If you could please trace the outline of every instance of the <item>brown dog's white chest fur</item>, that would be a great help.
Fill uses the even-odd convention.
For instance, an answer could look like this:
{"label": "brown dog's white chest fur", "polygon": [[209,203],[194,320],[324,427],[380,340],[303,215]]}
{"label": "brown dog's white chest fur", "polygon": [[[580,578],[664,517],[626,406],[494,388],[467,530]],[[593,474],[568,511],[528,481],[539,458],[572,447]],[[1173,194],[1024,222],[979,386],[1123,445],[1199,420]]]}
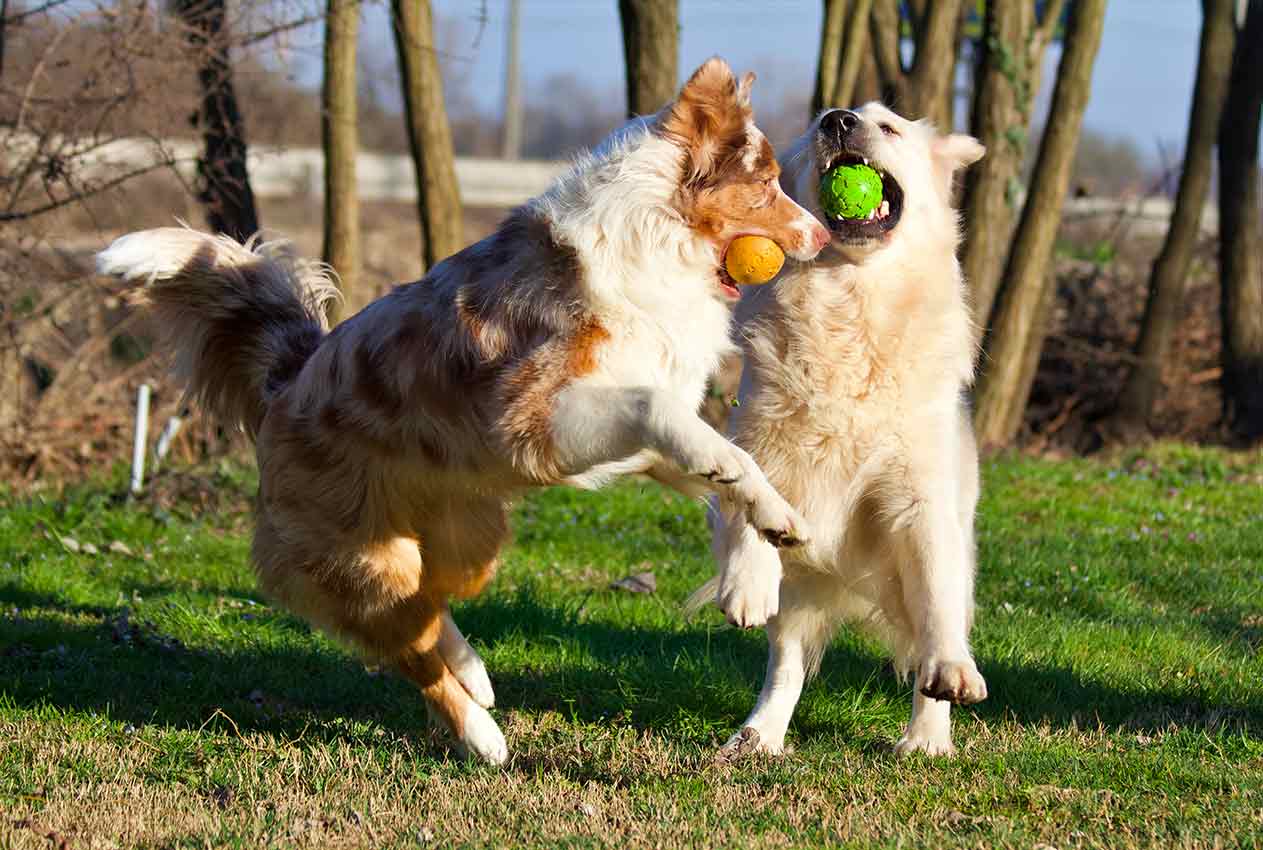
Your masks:
{"label": "brown dog's white chest fur", "polygon": [[494,235],[438,264],[424,279],[395,290],[327,334],[320,305],[332,288],[326,276],[268,246],[249,246],[176,228],[124,236],[99,257],[102,271],[151,282],[145,291],[171,337],[194,394],[214,414],[256,436],[261,479],[253,557],[262,587],[299,614],[393,662],[415,684],[464,749],[497,763],[508,757],[505,741],[487,710],[493,698],[485,670],[446,610],[449,597],[470,597],[490,579],[508,534],[507,505],[526,486],[560,483],[594,486],[619,473],[667,463],[673,484],[730,494],[759,536],[784,546],[802,542],[801,521],[747,456],[701,421],[696,410],[706,378],[728,348],[732,292],[719,273],[725,245],[735,234],[754,233],[778,240],[790,256],[810,260],[828,240],[828,233],[776,185],[778,167],[752,118],[749,84],[716,58],[701,67],[662,114],[631,123],[534,200],[512,214]]}

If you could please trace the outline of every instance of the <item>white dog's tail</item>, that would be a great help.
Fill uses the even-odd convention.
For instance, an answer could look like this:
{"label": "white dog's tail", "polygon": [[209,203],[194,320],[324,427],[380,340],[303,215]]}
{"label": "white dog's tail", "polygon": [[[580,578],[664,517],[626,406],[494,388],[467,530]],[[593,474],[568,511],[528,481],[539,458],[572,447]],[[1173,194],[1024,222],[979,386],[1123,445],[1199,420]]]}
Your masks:
{"label": "white dog's tail", "polygon": [[693,592],[685,602],[683,608],[686,616],[691,616],[707,605],[715,602],[717,598],[720,584],[720,576],[714,576]]}
{"label": "white dog's tail", "polygon": [[227,424],[242,426],[253,438],[272,398],[295,377],[328,330],[323,307],[339,294],[326,266],[289,256],[283,244],[254,241],[243,245],[226,236],[210,236],[185,228],[161,228],[124,235],[96,257],[99,273],[147,282],[140,299],[150,307],[174,357],[176,371],[187,383],[187,396]]}

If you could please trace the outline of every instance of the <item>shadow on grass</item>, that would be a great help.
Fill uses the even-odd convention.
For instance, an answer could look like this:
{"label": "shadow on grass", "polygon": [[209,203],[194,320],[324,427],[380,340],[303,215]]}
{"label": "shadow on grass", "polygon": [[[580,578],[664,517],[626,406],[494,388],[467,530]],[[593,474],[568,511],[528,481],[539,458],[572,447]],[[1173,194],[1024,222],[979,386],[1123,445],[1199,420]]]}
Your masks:
{"label": "shadow on grass", "polygon": [[[546,604],[526,593],[513,598],[491,597],[468,604],[459,613],[461,624],[487,645],[517,634],[533,638],[566,635],[583,646],[595,664],[573,665],[558,671],[533,671],[528,675],[496,676],[498,694],[513,697],[500,703],[517,707],[568,710],[582,720],[596,720],[620,713],[638,727],[651,728],[670,722],[684,712],[704,719],[726,733],[736,729],[752,707],[765,671],[766,645],[762,630],[742,634],[724,626],[708,634],[703,626],[682,630],[635,630],[602,621],[576,619],[568,608]],[[1102,726],[1152,732],[1177,727],[1213,730],[1229,725],[1263,738],[1263,703],[1225,704],[1165,688],[1124,691],[1085,680],[1068,668],[997,663],[979,660],[990,691],[989,700],[968,709],[986,720],[1015,719],[1020,723],[1082,728]],[[833,645],[826,654],[818,680],[808,686],[804,703],[814,688],[853,695],[859,692],[911,704],[911,688],[899,682],[886,658]],[[804,738],[836,731],[805,718],[800,710],[794,724]]]}
{"label": "shadow on grass", "polygon": [[[188,648],[122,616],[126,608],[69,606],[54,597],[0,586],[0,692],[17,705],[90,712],[135,725],[154,724],[180,729],[227,728],[220,711],[236,729],[329,740],[375,735],[382,728],[408,737],[425,735],[425,712],[419,697],[407,683],[392,676],[371,676],[354,657],[313,640],[239,634],[225,647]],[[670,629],[615,624],[523,594],[489,596],[463,606],[457,614],[463,627],[494,654],[501,645],[549,646],[560,639],[583,648],[580,652],[531,653],[545,661],[492,673],[499,706],[527,712],[555,711],[584,723],[615,722],[641,729],[711,731],[717,739],[736,728],[752,705],[763,671],[765,648],[761,632],[740,634],[726,628],[708,632],[704,626]],[[972,710],[985,719],[1013,718],[1024,724],[1164,730],[1172,726],[1212,730],[1229,726],[1263,738],[1263,704],[1221,705],[1159,688],[1127,693],[1082,680],[1067,669],[990,664],[983,661],[992,697]],[[819,682],[811,687],[864,699],[907,700],[910,692],[889,673],[881,657],[832,648]],[[837,733],[831,721],[800,710],[796,727],[802,740]],[[865,749],[885,747],[875,731],[847,730]],[[301,633],[303,625],[282,616],[283,624]],[[30,616],[8,613],[13,606],[36,613]]]}

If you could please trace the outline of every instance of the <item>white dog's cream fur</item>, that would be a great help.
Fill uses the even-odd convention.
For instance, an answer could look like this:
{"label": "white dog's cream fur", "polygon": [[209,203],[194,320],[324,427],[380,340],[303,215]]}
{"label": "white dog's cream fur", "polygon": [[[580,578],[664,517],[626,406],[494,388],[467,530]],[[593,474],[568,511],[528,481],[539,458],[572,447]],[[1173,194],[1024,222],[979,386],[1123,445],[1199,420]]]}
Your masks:
{"label": "white dog's cream fur", "polygon": [[747,361],[730,433],[813,528],[813,539],[801,550],[777,550],[749,530],[738,507],[718,497],[713,543],[720,574],[694,598],[716,599],[731,621],[745,628],[767,624],[771,654],[764,688],[744,728],[725,746],[728,755],[754,750],[779,753],[804,682],[814,671],[839,622],[850,620],[872,628],[889,643],[899,671],[916,675],[911,721],[896,750],[952,753],[948,700],[967,704],[985,698],[986,687],[969,651],[974,571],[973,515],[978,493],[977,457],[963,394],[971,380],[975,349],[964,283],[955,255],[959,224],[951,203],[952,174],[982,156],[983,148],[969,136],[940,135],[924,123],[906,121],[879,104],[846,113],[848,130],[826,112],[782,158],[784,183],[790,195],[825,219],[817,198],[820,174],[842,157],[865,158],[897,184],[898,218],[861,227],[834,221],[835,241],[813,262],[789,264],[773,285],[746,289],[737,313]]}

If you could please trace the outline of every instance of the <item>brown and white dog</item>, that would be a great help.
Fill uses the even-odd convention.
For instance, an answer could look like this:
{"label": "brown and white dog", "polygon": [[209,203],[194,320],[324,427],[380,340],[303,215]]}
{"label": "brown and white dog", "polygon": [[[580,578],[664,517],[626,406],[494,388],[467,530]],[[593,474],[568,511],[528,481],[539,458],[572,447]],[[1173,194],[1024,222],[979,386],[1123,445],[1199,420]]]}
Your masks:
{"label": "brown and white dog", "polygon": [[[767,625],[771,653],[765,683],[754,710],[723,751],[728,758],[752,750],[778,754],[806,677],[813,673],[840,622],[859,621],[887,640],[899,671],[916,676],[911,719],[897,752],[951,753],[949,703],[974,703],[987,695],[967,642],[973,614],[974,553],[973,514],[978,495],[978,462],[964,394],[972,379],[975,350],[965,285],[956,256],[960,228],[952,202],[953,174],[983,156],[983,145],[967,135],[944,135],[873,102],[859,109],[825,111],[783,158],[789,193],[828,220],[834,240],[813,262],[788,264],[773,284],[746,291],[736,314],[746,356],[738,406],[730,422],[733,439],[756,459],[772,482],[813,526],[813,538],[804,548],[778,551],[747,531],[739,509],[720,493],[713,538],[721,575],[694,597],[695,602],[716,600],[732,622],[743,627]],[[885,202],[866,220],[829,219],[817,200],[821,176],[835,165],[869,163],[882,177]]]}
{"label": "brown and white dog", "polygon": [[324,271],[268,245],[245,246],[178,227],[139,232],[118,239],[97,260],[101,272],[150,282],[143,293],[171,338],[191,393],[207,411],[240,425],[256,439],[260,484],[252,558],[264,590],[301,616],[393,664],[414,683],[464,751],[498,764],[507,758],[506,741],[487,710],[495,699],[485,668],[449,615],[448,599],[472,597],[490,580],[508,535],[507,505],[523,488],[559,484],[593,488],[621,473],[646,472],[683,489],[718,492],[740,506],[761,539],[788,546],[805,540],[803,524],[748,457],[697,417],[706,380],[730,347],[730,317],[738,292],[721,268],[726,245],[739,234],[764,234],[800,260],[812,258],[829,240],[829,232],[781,191],[774,151],[753,123],[749,75],[738,81],[723,60],[711,59],[690,78],[676,101],[655,116],[632,122],[579,162],[546,193],[513,212],[495,234],[436,265],[424,279],[398,288],[326,334],[321,306],[334,291]]}

